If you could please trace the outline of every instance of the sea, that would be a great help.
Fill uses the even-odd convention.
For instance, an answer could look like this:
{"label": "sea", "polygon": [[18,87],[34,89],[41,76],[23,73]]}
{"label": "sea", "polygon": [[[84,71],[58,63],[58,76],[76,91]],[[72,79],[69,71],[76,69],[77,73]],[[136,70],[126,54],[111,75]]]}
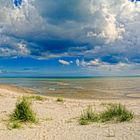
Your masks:
{"label": "sea", "polygon": [[0,84],[4,84],[15,85],[21,87],[30,88],[28,89],[34,90],[37,95],[42,95],[60,97],[82,99],[136,99],[140,98],[140,76],[132,76],[130,77],[25,77],[27,78],[14,77],[0,78]]}

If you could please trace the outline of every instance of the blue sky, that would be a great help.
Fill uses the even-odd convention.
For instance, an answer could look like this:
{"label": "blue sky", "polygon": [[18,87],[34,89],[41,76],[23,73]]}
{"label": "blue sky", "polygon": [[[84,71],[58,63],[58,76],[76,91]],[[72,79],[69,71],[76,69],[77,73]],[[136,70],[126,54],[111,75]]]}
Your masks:
{"label": "blue sky", "polygon": [[3,76],[89,76],[118,75],[140,75],[140,2],[133,2],[126,0],[119,0],[115,1],[109,0],[59,0],[22,0],[22,3],[14,5],[12,0],[0,0],[0,75]]}

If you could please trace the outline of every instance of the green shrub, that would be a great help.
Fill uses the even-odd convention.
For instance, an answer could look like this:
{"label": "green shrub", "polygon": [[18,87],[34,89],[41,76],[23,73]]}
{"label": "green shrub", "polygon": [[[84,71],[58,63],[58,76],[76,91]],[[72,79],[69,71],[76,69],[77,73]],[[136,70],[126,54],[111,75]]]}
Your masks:
{"label": "green shrub", "polygon": [[26,98],[24,97],[18,101],[16,105],[16,107],[13,114],[11,116],[11,120],[16,121],[27,122],[31,122],[35,123],[36,121],[36,116],[31,107],[31,102]]}

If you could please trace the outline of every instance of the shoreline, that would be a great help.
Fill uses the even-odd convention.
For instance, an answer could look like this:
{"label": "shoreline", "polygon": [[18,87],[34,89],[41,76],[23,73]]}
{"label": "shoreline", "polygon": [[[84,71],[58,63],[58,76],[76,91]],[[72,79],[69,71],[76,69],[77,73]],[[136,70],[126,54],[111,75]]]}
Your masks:
{"label": "shoreline", "polygon": [[132,100],[140,100],[140,94],[139,96],[140,92],[139,94],[136,94],[130,93],[126,95],[126,98],[114,98],[116,97],[112,98],[111,97],[107,98],[103,98],[105,97],[101,98],[97,97],[91,99],[89,98],[84,98],[80,97],[82,98],[78,97],[79,98],[69,97],[71,98],[67,97],[61,96],[58,94],[58,96],[56,95],[46,95],[37,91],[34,89],[26,87],[20,86],[13,84],[1,84],[0,82],[0,89],[10,90],[11,91],[17,92],[19,93],[20,91],[20,95],[23,94],[27,94],[25,95],[31,94],[37,96],[41,96],[54,99],[54,98],[61,97],[65,99],[70,100],[75,100],[79,101],[80,100],[85,101],[83,100],[88,101],[108,101],[106,100],[111,101],[116,101],[127,100],[125,101],[129,100],[127,101]]}
{"label": "shoreline", "polygon": [[[125,102],[130,101],[128,102],[140,101],[140,98],[135,97],[118,99],[112,98],[113,99],[109,98],[110,99],[104,98],[98,98],[90,99],[86,98],[88,99],[78,98],[71,98],[59,96],[52,96],[40,94],[34,90],[29,88],[19,86],[15,85],[4,84],[0,84],[0,93],[2,89],[3,90],[13,93],[12,94],[20,97],[25,96],[40,96],[44,98],[46,98],[52,100],[56,100],[58,98],[62,98],[66,101],[71,102],[81,102],[85,103],[84,102],[88,103],[97,102],[105,102],[109,103],[107,102],[121,103],[121,102],[125,104]],[[1,92],[0,95],[1,97]],[[2,96],[4,96],[3,94]]]}
{"label": "shoreline", "polygon": [[[40,101],[34,100],[32,105],[33,109],[36,113],[39,119],[39,123],[31,126],[24,126],[24,128],[19,129],[15,129],[9,130],[6,125],[10,114],[13,112],[16,103],[19,97],[26,96],[35,96],[34,92],[28,89],[15,86],[11,85],[0,85],[0,135],[2,140],[10,140],[8,139],[17,140],[19,139],[24,140],[54,140],[91,140],[95,139],[104,140],[125,140],[140,139],[140,132],[139,134],[140,128],[140,99],[134,100],[127,99],[115,100],[105,100],[93,99],[89,100],[85,99],[70,99],[64,98],[64,102],[57,102],[57,97],[53,97],[43,96],[45,100]],[[92,106],[94,110],[99,111],[99,112],[105,109],[104,105],[110,103],[120,103],[128,108],[128,109],[133,111],[136,117],[132,121],[128,122],[120,123],[94,123],[90,125],[82,126],[78,124],[77,119],[80,115],[82,110],[85,109],[88,105]]]}

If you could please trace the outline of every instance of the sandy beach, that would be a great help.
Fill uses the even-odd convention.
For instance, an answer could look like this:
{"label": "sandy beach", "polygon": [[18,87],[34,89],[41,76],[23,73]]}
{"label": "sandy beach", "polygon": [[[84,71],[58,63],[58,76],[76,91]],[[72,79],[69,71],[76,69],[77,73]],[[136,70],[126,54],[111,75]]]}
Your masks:
{"label": "sandy beach", "polygon": [[[94,99],[92,100],[64,99],[64,102],[56,102],[57,97],[44,97],[44,100],[41,101],[33,100],[33,106],[32,104],[33,109],[36,113],[39,119],[39,123],[32,125],[26,125],[22,128],[18,129],[11,129],[11,130],[7,128],[7,123],[10,115],[13,111],[18,98],[24,96],[28,96],[33,95],[33,91],[27,89],[14,86],[4,85],[0,85],[0,140],[57,140],[139,140],[140,138],[140,99],[129,99],[115,100],[98,100]],[[129,122],[119,123],[95,123],[88,125],[83,126],[79,124],[77,120],[81,113],[81,111],[89,105],[90,105],[97,111],[101,111],[106,107],[103,105],[108,103],[120,103],[126,106],[128,109],[133,111],[135,115],[134,119]]]}

